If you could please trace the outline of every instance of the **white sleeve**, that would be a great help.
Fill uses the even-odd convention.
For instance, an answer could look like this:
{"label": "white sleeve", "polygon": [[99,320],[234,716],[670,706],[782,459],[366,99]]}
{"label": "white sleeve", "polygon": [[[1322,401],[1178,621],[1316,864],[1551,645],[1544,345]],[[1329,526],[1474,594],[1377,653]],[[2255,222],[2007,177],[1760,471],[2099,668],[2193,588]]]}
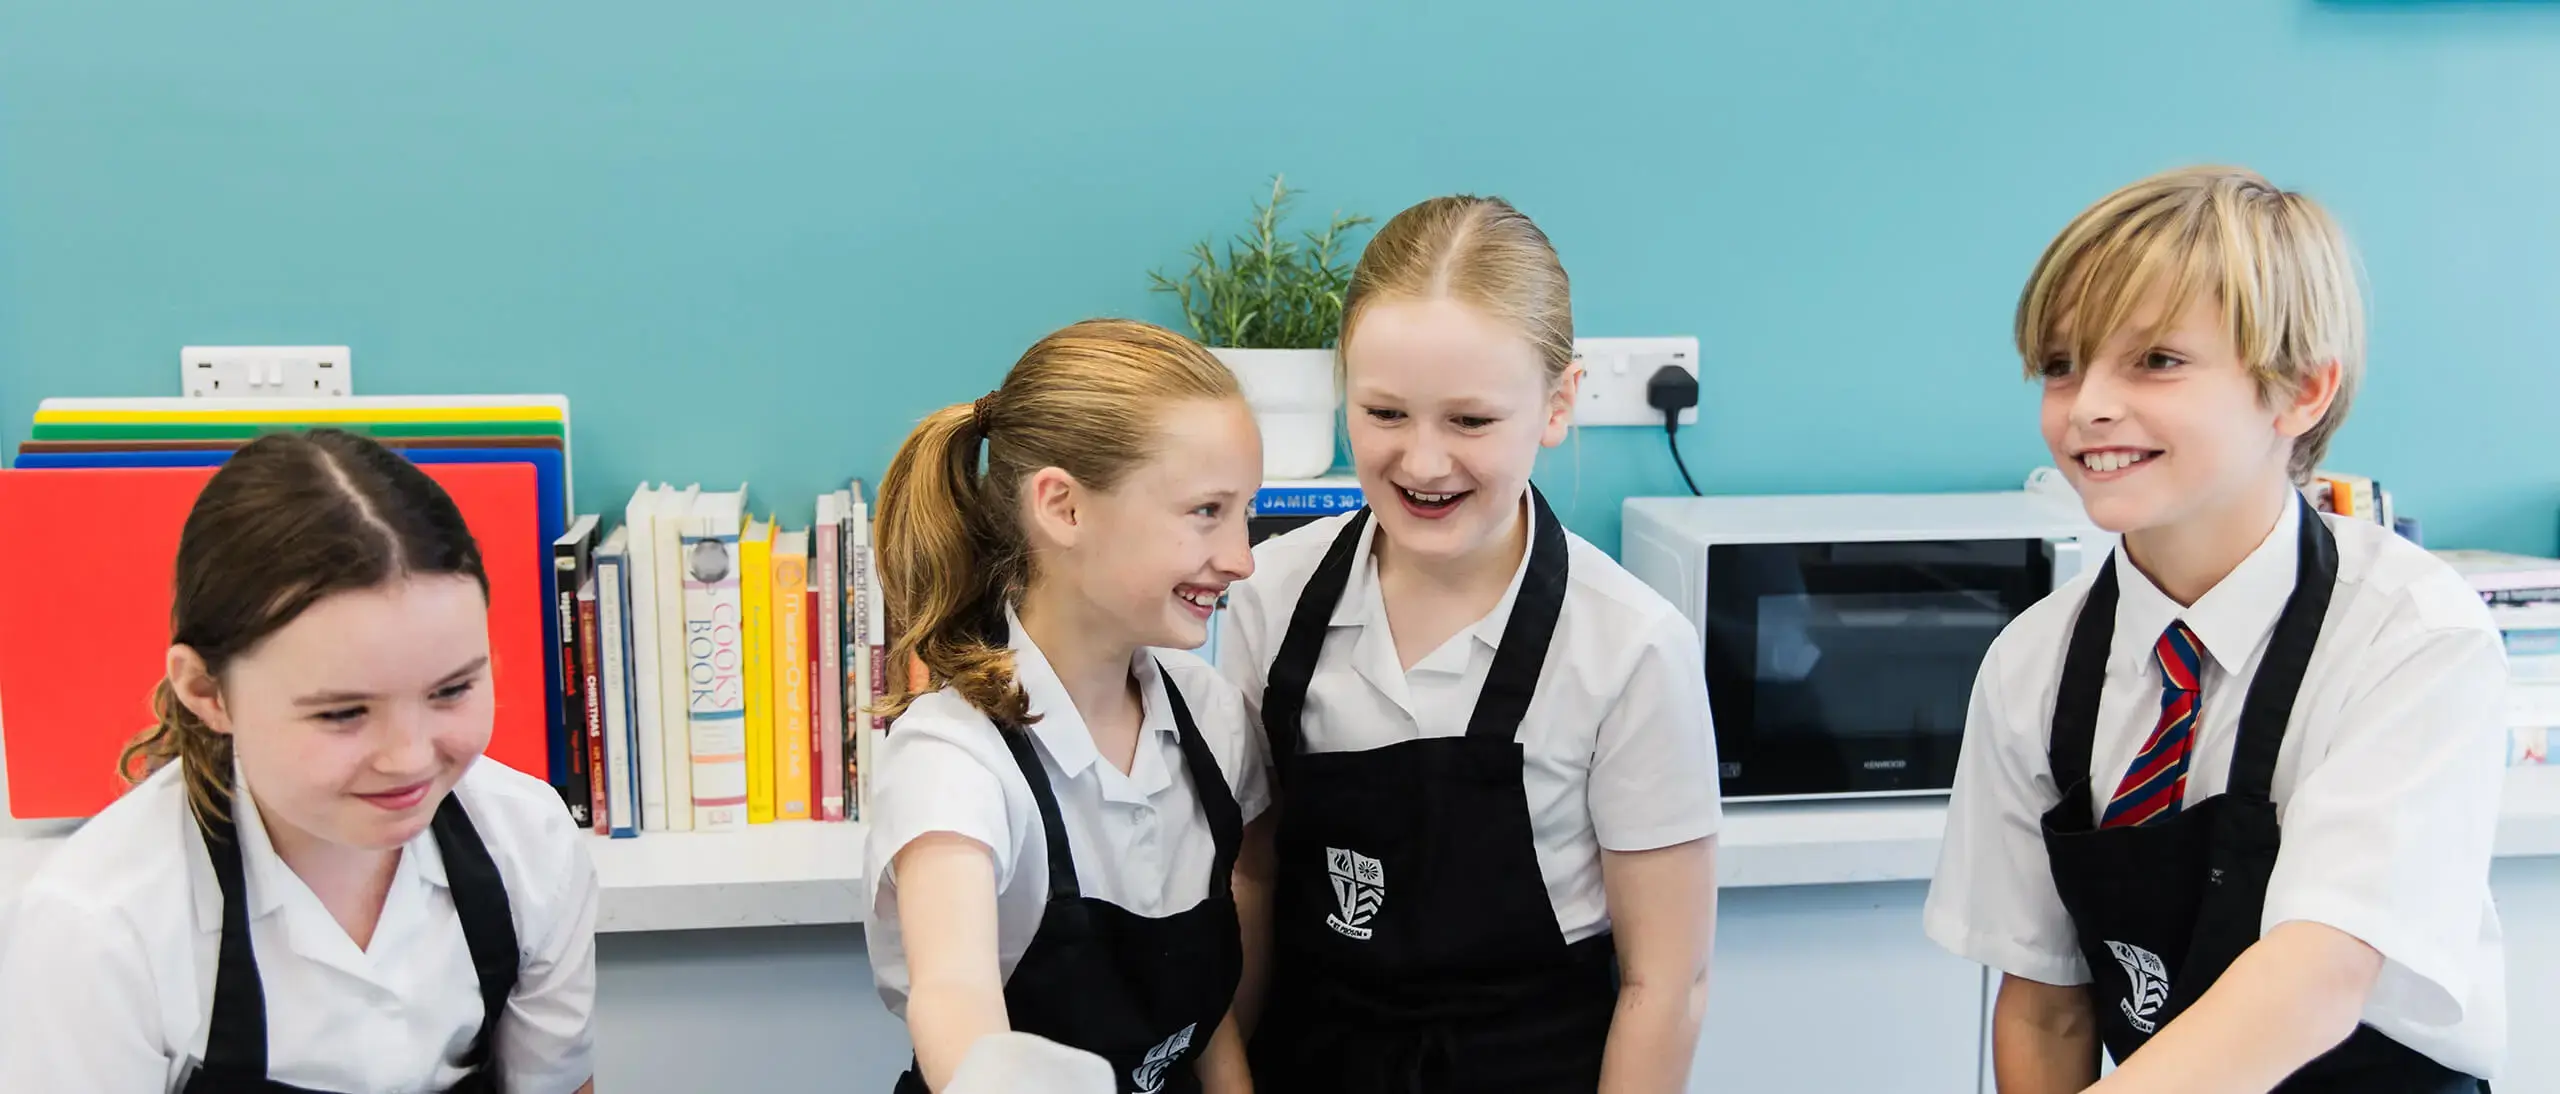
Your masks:
{"label": "white sleeve", "polygon": [[2072,919],[2061,902],[2042,835],[2040,817],[2060,799],[2045,752],[2049,734],[2041,727],[2016,726],[2003,712],[2019,697],[2009,693],[2022,685],[2032,690],[2034,683],[2003,681],[2000,645],[1996,642],[1985,658],[1973,688],[1939,859],[1923,910],[1926,936],[1952,953],[2009,974],[2051,985],[2073,986],[2090,980]]}
{"label": "white sleeve", "polygon": [[962,836],[988,847],[993,861],[995,887],[1000,893],[1009,883],[1026,831],[1017,833],[1008,812],[1003,779],[971,750],[921,725],[896,725],[885,736],[877,751],[873,798],[867,817],[864,876],[871,890],[872,913],[893,918],[894,907],[883,909],[883,901],[894,902],[893,862],[900,851],[922,835],[940,832]]}
{"label": "white sleeve", "polygon": [[1721,825],[1720,778],[1698,638],[1685,619],[1666,605],[1655,621],[1632,672],[1598,727],[1590,776],[1589,807],[1597,840],[1604,849],[1628,853],[1672,846],[1715,834]]}
{"label": "white sleeve", "polygon": [[566,841],[562,867],[555,876],[557,887],[543,903],[542,935],[525,939],[518,983],[509,999],[495,1040],[496,1059],[506,1090],[536,1094],[571,1094],[593,1077],[594,1017],[596,994],[595,930],[600,893],[594,865],[583,835],[570,825],[566,811],[552,810],[545,826],[556,824],[562,831],[544,834],[548,842]]}
{"label": "white sleeve", "polygon": [[2450,1025],[2460,1020],[2474,985],[2472,959],[2481,933],[2503,777],[2506,664],[2498,636],[2477,627],[2423,629],[2412,624],[2409,639],[2378,649],[2359,693],[2348,697],[2341,724],[2288,798],[2282,818],[2284,836],[2262,911],[2265,928],[2289,921],[2318,922],[2357,937],[2387,959],[2377,991],[2413,1000],[2419,1022]]}
{"label": "white sleeve", "polygon": [[[0,940],[0,1091],[161,1091],[169,1084],[171,1059],[159,1021],[163,1009],[139,938],[128,921],[40,888],[23,893],[8,935]],[[168,914],[189,914],[186,908],[169,908]]]}

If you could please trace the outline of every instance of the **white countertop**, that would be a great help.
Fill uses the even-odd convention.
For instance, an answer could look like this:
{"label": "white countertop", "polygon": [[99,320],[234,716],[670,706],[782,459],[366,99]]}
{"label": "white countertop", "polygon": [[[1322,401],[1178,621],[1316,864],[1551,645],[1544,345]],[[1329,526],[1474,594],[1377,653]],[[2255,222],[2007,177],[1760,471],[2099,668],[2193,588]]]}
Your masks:
{"label": "white countertop", "polygon": [[[663,833],[622,840],[596,838],[591,845],[603,891],[598,930],[620,932],[856,923],[863,917],[860,871],[863,825],[782,822],[731,833]],[[1728,888],[1927,880],[1934,868],[1946,810],[1940,797],[1832,802],[1736,803],[1728,805],[1719,853],[1720,885]],[[2500,857],[2560,855],[2560,766],[2511,770],[2495,850]],[[71,826],[61,822],[19,822],[0,836],[0,901],[4,901],[58,848]]]}

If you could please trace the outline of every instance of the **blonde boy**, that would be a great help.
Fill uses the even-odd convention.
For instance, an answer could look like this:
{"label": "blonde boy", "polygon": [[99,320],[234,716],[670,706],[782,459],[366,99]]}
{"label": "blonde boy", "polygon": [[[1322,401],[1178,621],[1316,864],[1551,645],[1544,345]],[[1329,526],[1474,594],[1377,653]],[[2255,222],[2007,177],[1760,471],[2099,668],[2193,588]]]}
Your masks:
{"label": "blonde boy", "polygon": [[[2079,215],[2046,250],[2021,296],[2015,336],[2029,376],[2043,386],[2042,435],[2095,522],[2123,537],[2112,559],[2021,615],[1990,649],[1978,677],[1925,929],[1940,945],[2004,973],[1994,1015],[1995,1068],[2003,1094],[2074,1090],[2317,1093],[2478,1091],[2505,1055],[2503,953],[2487,881],[2502,773],[2503,648],[2482,604],[2444,564],[2382,528],[2312,514],[2297,490],[2343,421],[2363,368],[2362,314],[2353,256],[2337,224],[2312,200],[2233,167],[2171,170],[2120,189]],[[2100,1047],[2119,1065],[2098,1083]]]}

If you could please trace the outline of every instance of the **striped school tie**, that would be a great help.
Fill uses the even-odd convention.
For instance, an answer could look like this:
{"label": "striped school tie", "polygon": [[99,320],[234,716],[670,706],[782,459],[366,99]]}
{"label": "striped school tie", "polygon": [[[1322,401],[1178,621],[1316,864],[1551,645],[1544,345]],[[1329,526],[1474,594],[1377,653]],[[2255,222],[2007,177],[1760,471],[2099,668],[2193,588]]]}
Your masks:
{"label": "striped school tie", "polygon": [[2183,622],[2173,622],[2155,644],[2155,655],[2164,674],[2160,713],[2153,731],[2106,808],[2099,827],[2136,826],[2175,815],[2182,807],[2199,708],[2202,646]]}

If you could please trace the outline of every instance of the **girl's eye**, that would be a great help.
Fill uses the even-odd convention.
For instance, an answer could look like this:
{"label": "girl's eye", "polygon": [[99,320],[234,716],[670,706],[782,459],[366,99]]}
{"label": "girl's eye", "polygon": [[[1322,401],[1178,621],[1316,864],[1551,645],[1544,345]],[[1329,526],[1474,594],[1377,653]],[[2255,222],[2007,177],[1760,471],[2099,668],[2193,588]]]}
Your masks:
{"label": "girl's eye", "polygon": [[350,726],[361,720],[366,712],[366,708],[359,706],[320,711],[312,715],[313,719],[331,727],[341,727]]}
{"label": "girl's eye", "polygon": [[1218,503],[1212,502],[1195,508],[1192,512],[1195,515],[1215,520],[1222,512],[1222,506]]}
{"label": "girl's eye", "polygon": [[2072,363],[2067,357],[2055,356],[2045,360],[2040,369],[2041,375],[2048,380],[2067,378],[2073,371]]}
{"label": "girl's eye", "polygon": [[2183,359],[2165,351],[2154,350],[2146,354],[2142,365],[2148,371],[2163,371],[2179,367],[2186,363]]}
{"label": "girl's eye", "polygon": [[1386,408],[1371,407],[1366,409],[1366,413],[1374,420],[1380,422],[1392,422],[1401,420],[1404,416],[1403,411]]}
{"label": "girl's eye", "polygon": [[476,685],[476,681],[463,681],[438,690],[430,697],[437,702],[450,702],[458,700],[468,695]]}
{"label": "girl's eye", "polygon": [[1493,423],[1494,419],[1478,416],[1460,416],[1451,420],[1462,429],[1473,430],[1483,429]]}

